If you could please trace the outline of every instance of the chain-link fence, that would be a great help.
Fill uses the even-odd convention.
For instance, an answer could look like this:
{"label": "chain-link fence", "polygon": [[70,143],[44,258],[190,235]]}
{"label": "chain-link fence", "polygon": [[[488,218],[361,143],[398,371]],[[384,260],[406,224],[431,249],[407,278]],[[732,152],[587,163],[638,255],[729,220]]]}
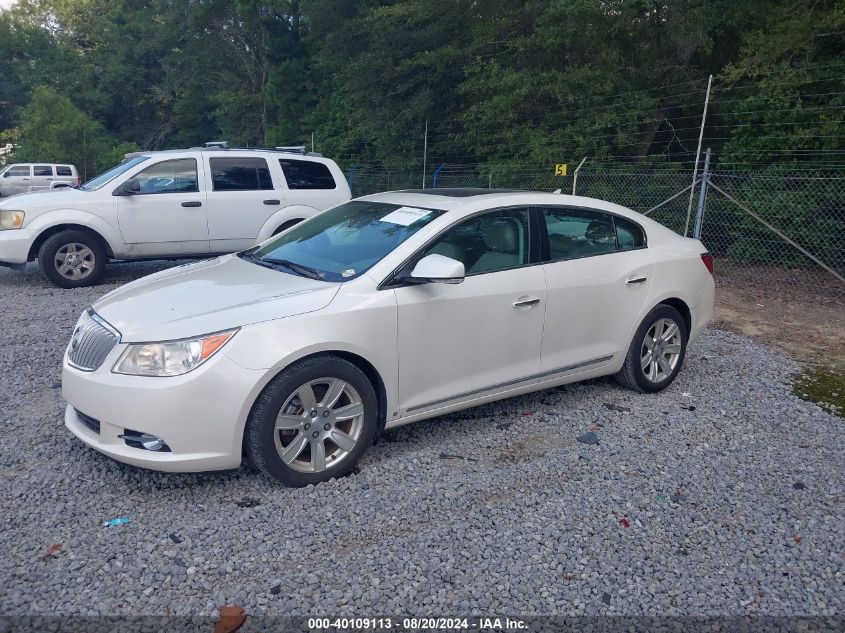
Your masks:
{"label": "chain-link fence", "polygon": [[[743,275],[749,278],[775,272],[779,283],[819,284],[835,293],[845,293],[845,174],[838,172],[777,171],[735,172],[713,170],[698,175],[691,212],[688,218],[692,172],[661,168],[623,167],[618,166],[583,168],[577,175],[557,176],[552,168],[449,166],[435,165],[426,174],[390,171],[382,168],[349,166],[346,171],[355,197],[379,191],[413,188],[478,187],[572,192],[575,180],[575,193],[614,202],[648,215],[678,233],[696,234],[717,258],[717,275]],[[701,198],[701,182],[706,182],[705,196]]]}

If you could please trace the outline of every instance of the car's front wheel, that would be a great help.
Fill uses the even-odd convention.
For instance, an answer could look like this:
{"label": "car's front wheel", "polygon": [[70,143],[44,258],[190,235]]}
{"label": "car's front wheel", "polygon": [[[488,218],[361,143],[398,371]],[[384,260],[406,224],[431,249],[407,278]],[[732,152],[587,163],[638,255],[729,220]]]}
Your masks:
{"label": "car's front wheel", "polygon": [[661,303],[649,313],[637,329],[622,368],[616,375],[617,381],[624,386],[642,392],[653,393],[668,387],[674,380],[680,370],[684,360],[688,335],[685,321],[679,312],[674,307]]}
{"label": "car's front wheel", "polygon": [[63,230],[47,238],[38,250],[38,262],[46,278],[58,287],[65,288],[74,288],[94,285],[102,276],[105,265],[106,253],[99,239],[87,232],[78,230]]}
{"label": "car's front wheel", "polygon": [[318,356],[295,364],[281,372],[264,390],[257,400],[246,425],[244,447],[247,458],[261,472],[290,486],[301,486],[322,482],[349,473],[372,442],[377,426],[377,399],[372,385],[366,375],[352,363],[334,356]]}

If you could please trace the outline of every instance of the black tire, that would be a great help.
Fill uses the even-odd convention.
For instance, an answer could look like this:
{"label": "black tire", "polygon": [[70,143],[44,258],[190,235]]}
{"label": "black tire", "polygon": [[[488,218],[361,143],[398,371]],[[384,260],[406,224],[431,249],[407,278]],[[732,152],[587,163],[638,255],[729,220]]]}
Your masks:
{"label": "black tire", "polygon": [[[287,485],[297,487],[318,483],[346,475],[353,469],[366,449],[372,444],[378,425],[378,406],[375,391],[367,376],[353,364],[338,357],[326,355],[306,359],[287,368],[274,378],[258,397],[246,424],[244,442],[244,452],[251,465],[262,473]],[[359,396],[363,409],[360,432],[353,448],[334,464],[319,472],[303,472],[286,464],[277,449],[277,441],[280,432],[274,426],[283,406],[302,386],[322,378],[332,378],[341,380],[352,386]],[[296,441],[291,438],[289,446]],[[296,437],[305,430],[299,430]]]}
{"label": "black tire", "polygon": [[[41,269],[46,278],[55,285],[61,288],[76,288],[94,285],[102,276],[106,262],[106,252],[100,239],[91,233],[84,231],[71,229],[61,231],[47,238],[41,246],[38,252],[38,262]],[[88,260],[89,267],[80,271],[80,277],[75,279],[62,274],[56,257],[59,251],[73,244],[82,245],[90,251],[93,261]]]}
{"label": "black tire", "polygon": [[[684,362],[688,335],[686,324],[681,314],[674,307],[664,304],[659,304],[645,317],[635,333],[622,368],[615,376],[618,383],[625,387],[644,393],[652,393],[660,391],[667,387],[674,381]],[[646,335],[660,319],[670,319],[677,325],[680,336],[680,352],[675,365],[670,373],[657,381],[650,380],[642,366],[642,357]]]}

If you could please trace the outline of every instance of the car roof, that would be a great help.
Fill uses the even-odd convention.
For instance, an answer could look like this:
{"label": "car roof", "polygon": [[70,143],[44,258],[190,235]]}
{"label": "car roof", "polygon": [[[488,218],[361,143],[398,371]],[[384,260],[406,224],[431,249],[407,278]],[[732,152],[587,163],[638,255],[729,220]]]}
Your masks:
{"label": "car roof", "polygon": [[198,152],[216,157],[254,155],[255,153],[272,154],[280,158],[321,162],[333,162],[332,160],[318,153],[310,152],[304,153],[268,148],[234,148],[206,147],[191,147],[191,148],[156,150],[130,152],[124,155],[124,160],[138,156],[174,155]]}
{"label": "car roof", "polygon": [[478,189],[470,188],[448,189],[412,189],[372,194],[359,199],[379,201],[388,203],[429,208],[460,213],[471,213],[482,210],[508,206],[566,206],[595,209],[632,217],[641,215],[614,203],[594,198],[539,191],[496,189]]}

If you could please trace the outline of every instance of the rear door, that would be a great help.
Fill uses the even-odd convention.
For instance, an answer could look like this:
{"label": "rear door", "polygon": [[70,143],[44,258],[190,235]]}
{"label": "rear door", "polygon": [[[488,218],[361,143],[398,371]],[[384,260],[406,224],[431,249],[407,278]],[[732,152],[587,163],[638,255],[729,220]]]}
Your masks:
{"label": "rear door", "polygon": [[35,192],[47,190],[51,188],[55,175],[53,165],[36,165],[33,166],[33,171],[31,183],[31,191]]}
{"label": "rear door", "polygon": [[616,354],[625,350],[629,334],[647,298],[655,267],[652,255],[646,247],[644,230],[631,220],[596,210],[576,208],[543,208],[544,225],[547,236],[544,270],[547,287],[546,319],[541,354],[541,373],[554,374],[575,373],[608,363]]}
{"label": "rear door", "polygon": [[285,204],[281,190],[276,190],[267,160],[264,156],[235,156],[205,156],[206,168],[211,184],[208,194],[208,229],[212,252],[231,252],[247,248],[255,244],[259,231],[269,217]]}
{"label": "rear door", "polygon": [[139,192],[133,195],[116,196],[120,229],[132,257],[147,257],[184,254],[189,255],[205,254],[209,253],[208,230],[206,216],[204,182],[195,158],[176,158],[157,162],[153,164],[143,163],[145,167],[127,180],[138,180]]}
{"label": "rear door", "polygon": [[32,165],[13,165],[6,170],[2,176],[2,182],[0,185],[0,190],[4,196],[13,195],[30,191],[32,176]]}

